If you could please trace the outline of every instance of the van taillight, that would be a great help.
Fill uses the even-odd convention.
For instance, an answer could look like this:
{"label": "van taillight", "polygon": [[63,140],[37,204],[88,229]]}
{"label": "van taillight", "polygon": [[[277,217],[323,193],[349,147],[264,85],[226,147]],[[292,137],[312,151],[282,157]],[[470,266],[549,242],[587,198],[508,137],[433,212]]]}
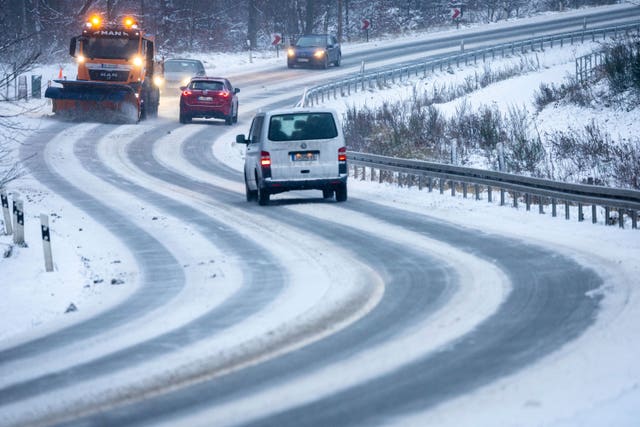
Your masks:
{"label": "van taillight", "polygon": [[270,154],[271,153],[264,151],[261,152],[260,163],[262,167],[270,167],[271,163]]}
{"label": "van taillight", "polygon": [[346,147],[340,147],[338,151],[338,161],[341,162],[346,162],[347,158],[346,151]]}
{"label": "van taillight", "polygon": [[263,178],[271,178],[271,161],[269,152],[263,151],[261,151],[260,160],[261,169]]}
{"label": "van taillight", "polygon": [[347,174],[347,162],[346,147],[342,147],[338,149],[339,174]]}

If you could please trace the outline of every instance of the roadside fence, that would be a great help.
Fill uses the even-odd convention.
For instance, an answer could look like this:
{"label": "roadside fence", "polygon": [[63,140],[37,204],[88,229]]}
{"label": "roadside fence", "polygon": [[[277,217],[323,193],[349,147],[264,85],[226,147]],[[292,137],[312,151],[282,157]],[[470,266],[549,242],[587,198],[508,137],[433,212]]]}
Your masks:
{"label": "roadside fence", "polygon": [[596,76],[597,70],[605,64],[607,57],[606,52],[595,52],[576,58],[575,63],[576,71],[575,69],[576,80],[581,83],[584,83],[592,79]]}
{"label": "roadside fence", "polygon": [[0,94],[0,101],[12,101],[34,99],[42,99],[42,75],[31,75],[29,80],[26,75],[23,75],[5,74],[1,80],[0,78],[0,88],[4,88]]}

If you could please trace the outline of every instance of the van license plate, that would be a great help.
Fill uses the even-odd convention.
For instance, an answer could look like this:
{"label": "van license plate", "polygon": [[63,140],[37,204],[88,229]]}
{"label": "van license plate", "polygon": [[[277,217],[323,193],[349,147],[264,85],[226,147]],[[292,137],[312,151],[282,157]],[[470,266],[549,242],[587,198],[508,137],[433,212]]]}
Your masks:
{"label": "van license plate", "polygon": [[319,152],[315,151],[310,151],[308,152],[294,152],[290,153],[291,159],[291,160],[295,162],[302,161],[314,161],[318,160]]}

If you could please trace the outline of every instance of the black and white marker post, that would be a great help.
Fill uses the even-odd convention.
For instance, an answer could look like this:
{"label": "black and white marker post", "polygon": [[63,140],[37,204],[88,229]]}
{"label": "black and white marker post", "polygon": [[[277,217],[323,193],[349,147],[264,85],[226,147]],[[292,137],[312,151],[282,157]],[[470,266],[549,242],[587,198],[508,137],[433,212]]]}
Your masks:
{"label": "black and white marker post", "polygon": [[4,223],[5,235],[9,235],[13,233],[11,215],[9,210],[8,195],[3,191],[0,196],[2,207],[4,218]]}
{"label": "black and white marker post", "polygon": [[13,203],[14,227],[14,231],[13,238],[14,244],[19,245],[25,245],[24,234],[24,217],[23,202],[20,200],[14,200]]}
{"label": "black and white marker post", "polygon": [[44,253],[45,267],[46,271],[49,272],[53,271],[53,265],[50,235],[49,220],[48,215],[42,214],[40,215],[41,225],[41,230],[43,246]]}

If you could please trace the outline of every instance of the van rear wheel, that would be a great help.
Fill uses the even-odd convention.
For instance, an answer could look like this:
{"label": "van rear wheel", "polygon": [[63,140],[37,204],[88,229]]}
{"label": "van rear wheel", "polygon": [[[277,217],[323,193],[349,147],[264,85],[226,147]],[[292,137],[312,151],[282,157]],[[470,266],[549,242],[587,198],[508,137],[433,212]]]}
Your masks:
{"label": "van rear wheel", "polygon": [[347,200],[347,186],[345,182],[344,184],[340,184],[336,189],[335,191],[336,195],[336,200],[339,202],[343,202]]}
{"label": "van rear wheel", "polygon": [[258,204],[262,206],[270,204],[269,203],[270,195],[269,191],[265,188],[258,186],[258,192],[257,196],[258,200]]}
{"label": "van rear wheel", "polygon": [[246,198],[247,202],[251,202],[257,200],[258,196],[258,192],[255,190],[250,189],[245,175],[245,186]]}

